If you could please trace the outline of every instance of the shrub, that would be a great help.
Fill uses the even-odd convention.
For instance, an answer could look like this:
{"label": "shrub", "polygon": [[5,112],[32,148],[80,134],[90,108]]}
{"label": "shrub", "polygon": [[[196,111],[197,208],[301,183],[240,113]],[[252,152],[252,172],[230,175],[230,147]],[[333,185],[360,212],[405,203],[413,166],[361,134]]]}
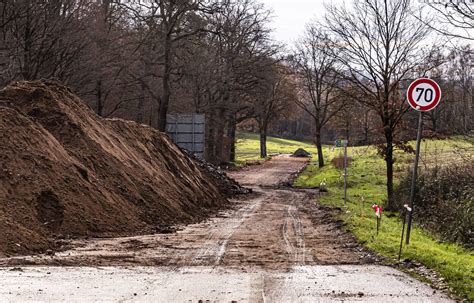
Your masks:
{"label": "shrub", "polygon": [[[418,179],[417,184],[417,189],[415,194],[414,221],[418,224],[437,234],[443,240],[461,243],[470,249],[474,247],[473,233],[474,219],[474,162],[461,165],[455,165],[439,169],[432,169],[421,174]],[[411,174],[407,174],[401,181],[395,192],[396,200],[401,213],[403,209],[403,205],[409,201],[411,178]]]}

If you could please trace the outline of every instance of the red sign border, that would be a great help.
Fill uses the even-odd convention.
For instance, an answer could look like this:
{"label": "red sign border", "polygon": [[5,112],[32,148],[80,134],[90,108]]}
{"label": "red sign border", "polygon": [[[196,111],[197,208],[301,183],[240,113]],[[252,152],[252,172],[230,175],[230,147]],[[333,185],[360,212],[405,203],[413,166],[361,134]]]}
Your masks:
{"label": "red sign border", "polygon": [[[409,105],[414,109],[418,111],[422,111],[425,112],[433,110],[439,103],[441,99],[441,90],[439,86],[434,80],[427,78],[419,78],[410,84],[409,88],[407,92],[407,97]],[[422,83],[430,84],[435,90],[436,97],[434,101],[430,104],[426,106],[419,106],[412,98],[412,93],[415,88],[418,84],[424,84]]]}

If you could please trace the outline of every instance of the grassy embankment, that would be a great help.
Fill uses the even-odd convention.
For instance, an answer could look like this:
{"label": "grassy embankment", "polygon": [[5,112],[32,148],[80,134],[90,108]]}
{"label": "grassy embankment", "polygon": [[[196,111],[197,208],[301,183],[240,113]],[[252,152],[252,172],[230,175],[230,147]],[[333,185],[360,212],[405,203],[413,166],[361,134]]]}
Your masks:
{"label": "grassy embankment", "polygon": [[[376,232],[376,221],[371,205],[375,203],[380,204],[386,199],[385,174],[385,163],[376,153],[375,147],[355,147],[349,149],[349,155],[353,160],[348,170],[348,197],[347,212],[342,215],[343,219],[347,224],[347,228],[366,246],[394,261],[398,259],[398,254],[402,224],[396,214],[384,213],[380,231],[377,237]],[[412,230],[410,246],[404,247],[402,257],[417,261],[436,271],[444,278],[453,294],[474,302],[474,257],[472,252],[456,244],[448,243],[441,243],[435,236],[416,226]],[[344,208],[343,203],[343,171],[330,163],[322,169],[313,164],[296,180],[295,186],[318,186],[323,180],[327,184],[328,194],[320,198],[320,203],[331,206]],[[461,153],[473,146],[459,139],[450,140],[425,140],[422,145],[422,161],[420,170],[433,165],[445,165],[451,161],[461,161]],[[406,172],[408,166],[412,161],[413,155],[397,152],[396,177]],[[339,152],[333,151],[328,153],[329,158],[335,157]]]}
{"label": "grassy embankment", "polygon": [[[343,213],[342,218],[347,224],[347,228],[358,237],[361,243],[394,261],[398,259],[398,253],[402,223],[396,214],[384,213],[380,231],[377,237],[376,232],[376,221],[371,205],[375,203],[382,204],[386,197],[385,190],[385,162],[377,155],[375,147],[349,147],[348,154],[353,160],[348,170],[348,197],[347,212]],[[448,243],[442,243],[434,236],[414,225],[410,246],[404,247],[402,257],[420,262],[439,273],[445,280],[455,295],[474,301],[474,257],[472,251],[467,250],[456,244]],[[318,168],[316,164],[311,164],[308,168],[295,182],[295,186],[317,186],[324,181],[328,189],[328,194],[320,198],[320,203],[334,207],[344,208],[343,201],[343,171],[334,167],[330,162],[334,157],[341,156],[342,149],[335,149],[325,145],[324,152],[327,166],[322,169]],[[427,140],[422,143],[420,171],[434,165],[444,166],[451,161],[462,161],[462,154],[468,152],[472,153],[473,145],[459,138],[447,140]],[[259,144],[257,135],[239,134],[237,145],[238,162],[259,159],[258,152]],[[295,141],[275,138],[269,138],[268,150],[270,154],[275,153],[291,153],[300,146],[315,154],[315,148],[309,144]],[[395,174],[397,178],[405,173],[412,161],[414,155],[397,152],[396,157]]]}

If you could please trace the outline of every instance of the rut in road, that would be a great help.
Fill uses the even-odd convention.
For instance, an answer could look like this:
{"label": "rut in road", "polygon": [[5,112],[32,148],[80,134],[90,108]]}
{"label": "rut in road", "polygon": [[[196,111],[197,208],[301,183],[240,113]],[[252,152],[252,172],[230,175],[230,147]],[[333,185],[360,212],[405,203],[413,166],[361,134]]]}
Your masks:
{"label": "rut in road", "polygon": [[[297,208],[292,205],[288,207],[287,215],[282,231],[283,237],[287,246],[287,250],[289,255],[289,259],[298,265],[304,264],[305,260],[305,250],[304,233],[302,232],[301,223],[298,212]],[[291,237],[294,237],[296,240],[292,241]]]}
{"label": "rut in road", "polygon": [[259,208],[264,197],[258,197],[255,201],[237,210],[232,219],[218,229],[214,229],[210,231],[208,239],[196,253],[192,263],[195,265],[219,265],[226,251],[227,246],[234,233],[244,222],[251,214],[255,208]]}
{"label": "rut in road", "polygon": [[201,223],[187,226],[175,233],[119,238],[78,240],[67,242],[69,249],[51,256],[43,255],[0,259],[0,265],[19,265],[23,264],[92,266],[97,265],[155,265],[176,267],[191,266],[224,266],[242,268],[253,266],[275,269],[287,269],[296,265],[337,264],[356,264],[372,262],[372,257],[359,246],[353,236],[343,231],[339,223],[333,220],[329,210],[316,204],[318,194],[317,190],[303,190],[271,187],[288,181],[294,173],[300,171],[306,164],[307,159],[295,159],[288,157],[279,157],[260,166],[229,174],[246,185],[260,184],[265,186],[253,186],[254,194],[234,201],[234,209],[224,211],[220,215]]}

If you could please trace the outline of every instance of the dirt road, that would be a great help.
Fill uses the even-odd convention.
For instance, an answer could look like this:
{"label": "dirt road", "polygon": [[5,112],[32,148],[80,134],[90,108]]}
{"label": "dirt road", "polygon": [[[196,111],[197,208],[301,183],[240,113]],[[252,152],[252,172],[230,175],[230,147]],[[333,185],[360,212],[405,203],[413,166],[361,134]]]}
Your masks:
{"label": "dirt road", "polygon": [[[0,259],[0,265],[5,266],[0,272],[0,301],[33,300],[49,300],[68,301],[74,300],[188,302],[234,302],[348,301],[421,301],[449,301],[446,297],[404,274],[386,266],[370,265],[377,262],[376,258],[360,247],[352,236],[341,229],[341,223],[333,220],[329,210],[316,204],[317,190],[298,190],[271,186],[285,183],[306,164],[305,160],[280,157],[265,164],[230,174],[239,181],[254,188],[254,194],[236,201],[234,207],[205,222],[184,227],[176,233],[123,238],[78,240],[64,243],[67,249],[57,254]],[[64,264],[73,267],[57,267]]]}
{"label": "dirt road", "polygon": [[273,187],[287,183],[293,176],[306,166],[308,162],[308,158],[293,158],[288,155],[280,155],[282,156],[275,157],[270,161],[263,162],[261,165],[253,165],[237,171],[229,173],[231,177],[237,180],[241,184],[247,186],[252,186]]}

